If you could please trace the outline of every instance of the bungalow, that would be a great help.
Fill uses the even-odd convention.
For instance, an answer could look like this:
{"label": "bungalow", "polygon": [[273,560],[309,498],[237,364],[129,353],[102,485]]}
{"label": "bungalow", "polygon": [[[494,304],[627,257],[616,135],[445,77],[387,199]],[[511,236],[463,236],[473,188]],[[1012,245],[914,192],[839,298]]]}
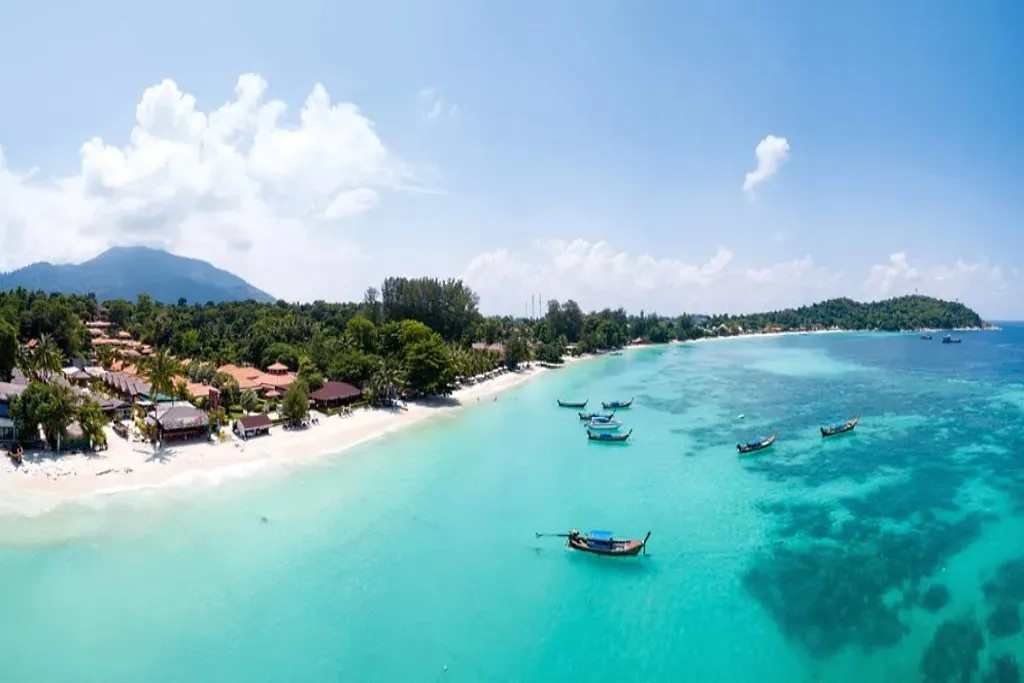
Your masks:
{"label": "bungalow", "polygon": [[0,444],[12,444],[17,442],[17,432],[13,421],[10,415],[10,402],[27,388],[26,385],[0,382]]}
{"label": "bungalow", "polygon": [[475,351],[491,353],[496,355],[503,360],[505,356],[505,348],[504,344],[498,342],[489,344],[485,342],[476,342],[471,345],[471,348]]}
{"label": "bungalow", "polygon": [[107,372],[103,377],[104,383],[116,392],[127,401],[134,403],[148,398],[151,391],[151,385],[140,378],[126,372]]}
{"label": "bungalow", "polygon": [[118,421],[130,419],[131,415],[131,405],[128,403],[119,399],[104,399],[99,402],[101,411],[113,421]]}
{"label": "bungalow", "polygon": [[209,434],[209,420],[206,414],[189,403],[159,403],[147,419],[147,424],[156,425],[158,440],[162,442],[186,440],[200,438],[207,438]]}
{"label": "bungalow", "polygon": [[310,395],[311,402],[319,409],[334,407],[352,402],[361,397],[361,391],[353,385],[344,382],[328,381],[319,389]]}
{"label": "bungalow", "polygon": [[238,436],[244,439],[248,439],[254,437],[269,434],[272,423],[268,415],[264,414],[258,414],[241,417],[234,422],[233,430]]}

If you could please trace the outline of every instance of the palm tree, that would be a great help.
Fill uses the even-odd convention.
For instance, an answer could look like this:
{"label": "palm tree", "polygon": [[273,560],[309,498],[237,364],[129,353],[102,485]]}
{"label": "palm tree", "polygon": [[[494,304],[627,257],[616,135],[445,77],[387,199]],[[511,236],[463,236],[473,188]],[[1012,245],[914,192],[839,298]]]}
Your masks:
{"label": "palm tree", "polygon": [[371,378],[367,388],[370,402],[379,405],[390,404],[396,400],[405,385],[405,376],[400,366],[392,361],[384,360]]}
{"label": "palm tree", "polygon": [[108,346],[100,346],[96,352],[99,363],[103,368],[108,370],[112,367],[115,356],[113,349]]}
{"label": "palm tree", "polygon": [[55,373],[59,373],[62,367],[62,356],[60,351],[49,336],[44,334],[40,336],[34,348],[24,346],[19,348],[17,360],[17,364],[25,375],[33,382],[45,382],[52,378]]}
{"label": "palm tree", "polygon": [[67,428],[73,419],[77,411],[77,398],[69,387],[58,384],[49,385],[50,396],[40,417],[44,432],[51,444],[55,443],[58,452],[61,448],[61,444]]}
{"label": "palm tree", "polygon": [[77,418],[84,435],[88,438],[93,448],[102,447],[107,445],[107,439],[103,427],[106,423],[106,419],[99,406],[94,400],[89,399],[82,402],[78,409],[78,414]]}
{"label": "palm tree", "polygon": [[143,370],[151,385],[150,398],[155,402],[158,395],[171,395],[174,388],[174,378],[180,371],[180,364],[164,349],[158,349],[145,361]]}

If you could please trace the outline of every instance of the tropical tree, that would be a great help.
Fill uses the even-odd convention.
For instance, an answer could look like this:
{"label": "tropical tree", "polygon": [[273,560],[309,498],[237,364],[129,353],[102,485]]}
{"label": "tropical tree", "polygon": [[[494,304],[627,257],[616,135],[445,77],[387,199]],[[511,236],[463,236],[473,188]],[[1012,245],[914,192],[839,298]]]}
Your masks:
{"label": "tropical tree", "polygon": [[504,343],[505,353],[505,363],[508,368],[514,370],[522,363],[528,360],[530,353],[528,344],[521,335],[515,334]]}
{"label": "tropical tree", "polygon": [[255,392],[251,390],[246,390],[240,394],[240,404],[242,409],[248,413],[256,412],[259,408],[259,399]]}
{"label": "tropical tree", "polygon": [[104,368],[109,370],[112,366],[115,359],[115,351],[109,346],[103,345],[96,348],[96,354],[99,364]]}
{"label": "tropical tree", "polygon": [[296,381],[288,388],[283,399],[281,412],[286,421],[291,424],[296,424],[302,422],[308,414],[308,405],[309,403],[307,390],[304,384],[300,381]]}
{"label": "tropical tree", "polygon": [[173,383],[173,395],[176,400],[189,401],[193,398],[188,384],[188,381],[184,378],[177,378]]}
{"label": "tropical tree", "polygon": [[13,370],[17,363],[18,349],[17,330],[9,323],[6,320],[0,319],[0,381],[10,381]]}
{"label": "tropical tree", "polygon": [[426,338],[411,344],[405,351],[404,364],[407,383],[409,388],[416,393],[431,395],[449,395],[454,389],[455,370],[446,347],[440,336],[435,333]]}
{"label": "tropical tree", "polygon": [[151,398],[155,401],[160,394],[168,396],[173,394],[175,377],[180,371],[180,364],[164,349],[157,349],[143,364],[143,371],[151,386]]}
{"label": "tropical tree", "polygon": [[28,379],[37,382],[43,382],[51,380],[62,369],[62,356],[60,351],[49,336],[44,334],[39,337],[35,346],[31,349],[27,346],[21,347],[17,363]]}
{"label": "tropical tree", "polygon": [[78,407],[77,414],[77,420],[84,434],[89,440],[93,448],[101,448],[107,446],[107,437],[103,428],[107,420],[98,403],[90,399],[82,401]]}
{"label": "tropical tree", "polygon": [[367,399],[374,405],[390,405],[399,397],[405,385],[405,375],[401,367],[397,362],[384,360],[380,364],[370,380],[366,391]]}

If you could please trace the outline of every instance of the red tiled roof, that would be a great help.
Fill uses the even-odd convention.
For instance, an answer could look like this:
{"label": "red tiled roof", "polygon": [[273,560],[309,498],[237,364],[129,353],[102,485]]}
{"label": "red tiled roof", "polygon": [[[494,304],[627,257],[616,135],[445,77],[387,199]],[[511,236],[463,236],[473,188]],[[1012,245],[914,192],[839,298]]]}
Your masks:
{"label": "red tiled roof", "polygon": [[311,394],[310,398],[315,401],[325,401],[342,400],[357,397],[361,395],[361,391],[353,385],[344,382],[328,381],[319,389]]}

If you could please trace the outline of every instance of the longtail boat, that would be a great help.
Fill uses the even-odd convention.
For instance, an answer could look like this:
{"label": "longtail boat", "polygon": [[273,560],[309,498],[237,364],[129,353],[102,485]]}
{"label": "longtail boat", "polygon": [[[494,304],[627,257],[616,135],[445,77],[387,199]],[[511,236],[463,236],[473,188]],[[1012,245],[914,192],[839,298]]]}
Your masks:
{"label": "longtail boat", "polygon": [[581,421],[590,421],[594,420],[599,421],[607,421],[612,419],[614,415],[614,411],[606,413],[601,413],[595,412],[591,413],[585,412],[579,412],[578,414]]}
{"label": "longtail boat", "polygon": [[958,344],[962,343],[962,339],[958,337],[952,337],[951,335],[947,335],[943,337],[942,342],[944,344]]}
{"label": "longtail boat", "polygon": [[624,433],[600,432],[596,432],[588,427],[587,432],[589,441],[608,442],[625,442],[630,436],[632,432],[632,429]]}
{"label": "longtail boat", "polygon": [[589,399],[581,401],[564,401],[558,398],[557,402],[559,407],[568,408],[585,408],[589,400]]}
{"label": "longtail boat", "polygon": [[776,434],[774,434],[743,444],[737,444],[737,448],[740,454],[748,453],[764,449],[771,446],[776,441]]}
{"label": "longtail boat", "polygon": [[603,402],[602,407],[606,410],[611,410],[629,408],[633,402],[633,397],[627,401],[617,401]]}
{"label": "longtail boat", "polygon": [[634,539],[615,539],[611,531],[595,530],[591,531],[584,535],[575,529],[569,532],[567,545],[572,549],[595,554],[610,556],[635,556],[645,551],[646,544],[652,532],[648,532],[642,540]]}
{"label": "longtail boat", "polygon": [[616,431],[624,424],[618,420],[610,419],[608,420],[592,420],[586,424],[586,428],[598,431]]}
{"label": "longtail boat", "polygon": [[827,437],[836,435],[851,431],[856,427],[859,422],[859,417],[855,417],[842,423],[835,423],[831,425],[821,427],[820,429],[822,437]]}

